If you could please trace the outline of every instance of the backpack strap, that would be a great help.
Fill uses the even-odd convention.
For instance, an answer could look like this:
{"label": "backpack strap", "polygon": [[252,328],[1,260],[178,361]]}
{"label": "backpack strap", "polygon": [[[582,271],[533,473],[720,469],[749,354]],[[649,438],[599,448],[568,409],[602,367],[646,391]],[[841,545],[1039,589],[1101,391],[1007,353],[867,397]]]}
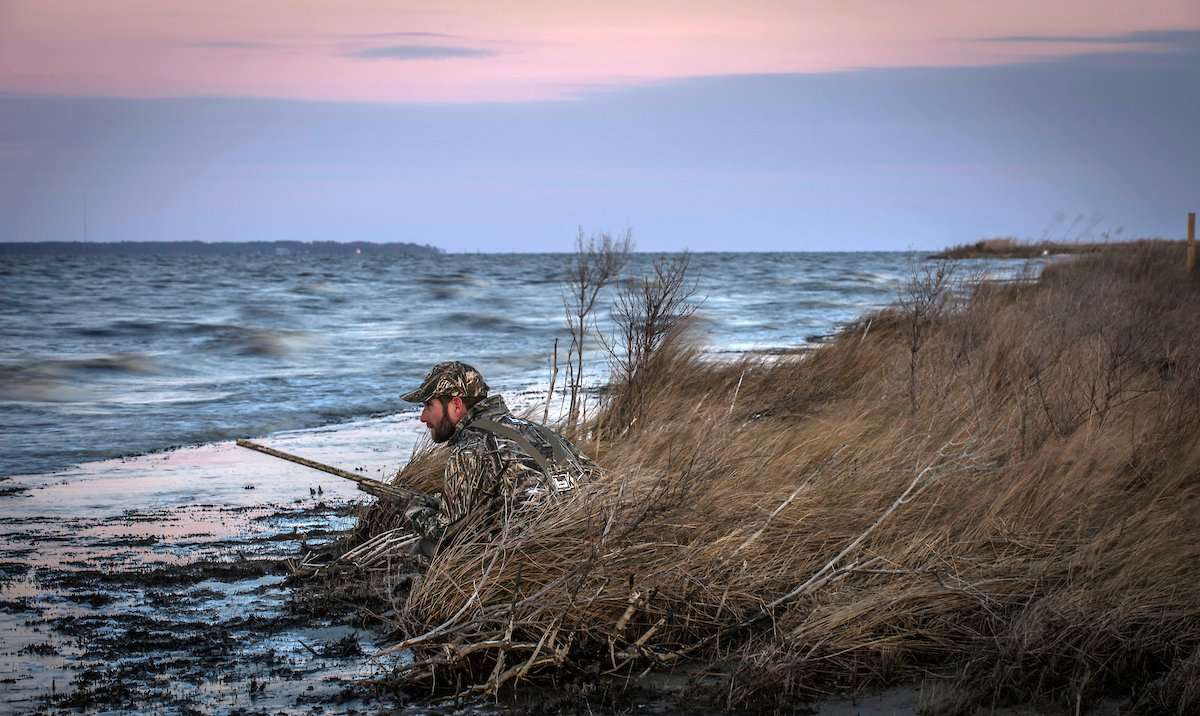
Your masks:
{"label": "backpack strap", "polygon": [[[469,423],[469,427],[476,428],[510,440],[535,461],[544,474],[549,475],[553,472],[551,462],[536,448],[529,441],[522,433],[511,427],[486,418],[477,417]],[[555,440],[548,440],[554,450],[557,461],[560,451],[564,450],[559,441]],[[539,430],[539,434],[545,437],[545,433]],[[542,429],[551,432],[547,428]]]}
{"label": "backpack strap", "polygon": [[534,428],[543,439],[550,445],[553,452],[555,462],[560,465],[568,465],[574,463],[574,457],[571,452],[567,449],[564,438],[554,431],[547,427],[539,424],[533,424]]}

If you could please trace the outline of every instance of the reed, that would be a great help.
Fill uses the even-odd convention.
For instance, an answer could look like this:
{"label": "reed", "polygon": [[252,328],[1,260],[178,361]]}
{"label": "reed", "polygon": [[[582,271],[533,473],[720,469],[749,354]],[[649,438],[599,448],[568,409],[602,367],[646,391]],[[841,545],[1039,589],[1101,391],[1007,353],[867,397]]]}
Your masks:
{"label": "reed", "polygon": [[[931,680],[956,685],[956,712],[1012,701],[1049,700],[1074,709],[1121,687],[1144,712],[1194,712],[1200,705],[1200,428],[1200,290],[1183,271],[1181,244],[1152,243],[1093,253],[1047,266],[1039,282],[959,286],[951,308],[914,317],[901,303],[852,325],[830,344],[803,355],[714,364],[676,333],[641,368],[635,387],[640,410],[630,411],[624,385],[611,386],[603,412],[575,436],[585,448],[599,444],[606,475],[572,496],[496,528],[467,535],[437,557],[420,583],[402,598],[387,595],[387,568],[360,575],[391,601],[395,646],[413,653],[395,678],[454,690],[492,693],[573,673],[636,676],[650,669],[686,669],[716,706],[770,707],[828,693]],[[409,487],[430,488],[440,469],[435,452],[419,454],[399,479]],[[363,524],[363,535],[392,526],[382,505]]]}

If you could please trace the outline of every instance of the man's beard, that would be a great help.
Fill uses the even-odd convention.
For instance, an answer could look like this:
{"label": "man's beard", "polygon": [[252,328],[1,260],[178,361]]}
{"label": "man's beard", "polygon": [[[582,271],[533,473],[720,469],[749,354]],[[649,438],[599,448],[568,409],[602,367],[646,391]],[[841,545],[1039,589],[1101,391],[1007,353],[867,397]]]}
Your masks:
{"label": "man's beard", "polygon": [[456,425],[450,421],[448,416],[444,415],[436,424],[430,424],[429,427],[431,438],[434,443],[444,443],[454,434]]}

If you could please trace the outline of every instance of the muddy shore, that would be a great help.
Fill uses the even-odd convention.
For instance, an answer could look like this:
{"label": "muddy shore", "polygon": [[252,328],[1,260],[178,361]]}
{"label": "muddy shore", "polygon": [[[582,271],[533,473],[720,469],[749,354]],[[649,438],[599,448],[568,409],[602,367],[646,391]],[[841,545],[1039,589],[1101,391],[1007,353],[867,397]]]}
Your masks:
{"label": "muddy shore", "polygon": [[[377,669],[364,655],[374,650],[373,636],[354,609],[296,599],[286,583],[286,559],[298,553],[302,539],[324,539],[346,521],[350,505],[317,504],[271,512],[253,508],[204,507],[185,511],[186,518],[160,512],[131,512],[118,517],[20,524],[5,518],[3,539],[28,543],[27,549],[6,549],[0,568],[0,625],[5,645],[0,658],[0,683],[4,683],[3,709],[14,712],[107,711],[236,712],[240,711],[305,712],[335,703],[348,707],[366,694],[359,682]],[[243,522],[262,528],[257,534],[238,540],[220,539],[198,532],[163,538],[162,525],[196,522],[206,516],[217,523]],[[82,545],[70,533],[113,536],[88,537]],[[58,560],[46,560],[43,547],[58,552]]]}
{"label": "muddy shore", "polygon": [[[92,463],[47,476],[17,476],[0,484],[0,570],[0,712],[36,712],[304,713],[331,708],[341,713],[378,699],[363,682],[381,670],[370,658],[377,635],[365,628],[359,611],[348,605],[314,604],[298,597],[287,581],[287,560],[353,526],[355,507],[368,499],[348,482],[323,477],[220,443]],[[274,436],[271,444],[342,464],[372,476],[382,476],[396,459],[397,437],[413,433],[389,417],[328,430]],[[373,463],[350,459],[351,454],[375,456]]]}

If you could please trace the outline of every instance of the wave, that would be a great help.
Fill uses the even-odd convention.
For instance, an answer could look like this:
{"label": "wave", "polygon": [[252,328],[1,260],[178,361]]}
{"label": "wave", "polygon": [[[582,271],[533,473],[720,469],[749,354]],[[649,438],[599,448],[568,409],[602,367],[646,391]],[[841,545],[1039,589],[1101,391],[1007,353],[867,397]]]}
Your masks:
{"label": "wave", "polygon": [[426,274],[417,278],[418,283],[428,285],[482,285],[485,283],[468,271],[464,270],[450,272]]}
{"label": "wave", "polygon": [[433,319],[429,322],[440,324],[444,322],[456,323],[477,331],[492,333],[496,332],[519,333],[529,329],[520,323],[504,317],[482,313],[454,312],[439,318]]}
{"label": "wave", "polygon": [[78,335],[86,337],[120,337],[145,336],[160,332],[169,327],[171,323],[162,321],[131,319],[110,322],[106,325],[96,326],[79,326],[75,331]]}
{"label": "wave", "polygon": [[219,426],[208,426],[178,434],[170,445],[163,445],[145,449],[168,450],[186,446],[207,444],[241,438],[254,438],[286,432],[326,432],[339,429],[350,423],[367,419],[383,419],[402,412],[416,412],[410,408],[400,409],[404,404],[397,402],[377,402],[338,409],[301,411],[274,416],[270,419],[244,422]]}
{"label": "wave", "polygon": [[13,380],[0,376],[0,402],[7,403],[70,403],[84,401],[93,397],[92,392],[77,386],[70,385],[63,381],[50,378],[34,376]]}
{"label": "wave", "polygon": [[839,272],[838,277],[839,281],[848,281],[872,283],[890,283],[896,280],[896,277],[868,271],[856,270],[846,270]]}
{"label": "wave", "polygon": [[140,353],[119,353],[109,355],[70,357],[31,357],[21,361],[0,365],[0,380],[18,380],[31,377],[59,377],[77,373],[100,372],[132,374],[149,374],[159,372],[159,367],[153,358]]}
{"label": "wave", "polygon": [[141,375],[159,373],[159,366],[153,358],[135,352],[108,355],[64,358],[60,357],[32,357],[19,361],[0,365],[0,400],[18,402],[73,402],[92,398],[92,392],[75,383],[92,374]]}
{"label": "wave", "polygon": [[190,324],[188,332],[205,338],[205,347],[244,356],[279,358],[299,354],[316,342],[318,335],[310,331],[248,327],[235,324]]}
{"label": "wave", "polygon": [[[81,336],[91,338],[141,338],[156,335],[167,335],[204,338],[206,347],[242,355],[270,357],[283,357],[301,352],[315,341],[317,335],[309,331],[285,329],[271,329],[228,323],[213,323],[178,321],[158,321],[139,319],[124,319],[100,326],[88,326],[77,328],[75,332]],[[264,309],[255,313],[253,308],[250,313],[259,317],[272,317],[272,309]],[[93,367],[101,369],[110,368],[102,358]]]}
{"label": "wave", "polygon": [[328,280],[319,280],[294,287],[289,290],[293,293],[303,295],[319,295],[336,293],[337,289],[336,290]]}
{"label": "wave", "polygon": [[197,393],[159,391],[142,395],[134,394],[105,398],[100,404],[128,406],[190,404],[209,403],[223,401],[232,396],[233,392],[223,392]]}

